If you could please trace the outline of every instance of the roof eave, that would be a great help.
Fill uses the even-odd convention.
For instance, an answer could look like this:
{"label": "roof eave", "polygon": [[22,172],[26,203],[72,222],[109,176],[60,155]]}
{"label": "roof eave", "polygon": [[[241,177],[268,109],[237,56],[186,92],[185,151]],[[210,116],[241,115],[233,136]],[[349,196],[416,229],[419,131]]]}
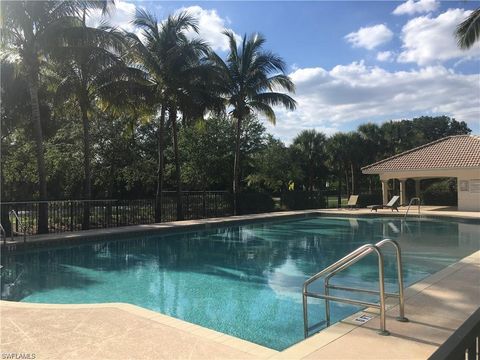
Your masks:
{"label": "roof eave", "polygon": [[408,172],[429,171],[442,171],[463,170],[480,170],[480,165],[475,165],[477,166],[460,167],[428,168],[419,168],[405,169],[383,170],[373,170],[375,169],[368,170],[364,170],[364,168],[361,169],[363,174],[378,174],[389,173]]}

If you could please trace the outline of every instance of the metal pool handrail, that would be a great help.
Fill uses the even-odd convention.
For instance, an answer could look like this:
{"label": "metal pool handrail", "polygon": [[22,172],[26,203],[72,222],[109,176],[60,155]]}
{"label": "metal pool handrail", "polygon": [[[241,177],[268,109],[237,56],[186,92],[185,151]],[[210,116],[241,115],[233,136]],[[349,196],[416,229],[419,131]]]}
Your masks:
{"label": "metal pool handrail", "polygon": [[0,237],[3,237],[4,243],[5,244],[6,244],[6,240],[7,236],[6,232],[2,224],[0,224]]}
{"label": "metal pool handrail", "polygon": [[412,198],[411,198],[406,212],[404,216],[404,218],[405,220],[407,216],[411,206],[416,199],[418,202],[418,214],[420,214],[421,199],[418,197],[414,197]]}
{"label": "metal pool handrail", "polygon": [[[18,226],[21,228],[24,242],[26,242],[26,226],[23,225],[16,211],[15,210],[11,210],[9,213],[9,216],[12,215],[15,217],[17,223],[17,227]],[[13,242],[14,238],[14,232],[13,225],[12,223],[11,232],[11,239]]]}
{"label": "metal pool handrail", "polygon": [[[308,338],[308,296],[325,300],[325,306],[327,325],[330,326],[330,310],[329,301],[335,301],[358,305],[380,308],[380,335],[388,335],[389,333],[386,329],[385,304],[386,297],[399,297],[399,316],[397,319],[404,322],[409,320],[404,315],[403,271],[400,247],[395,241],[389,239],[385,239],[375,244],[367,244],[360,247],[349,254],[305,281],[303,288],[303,305],[304,327],[304,336]],[[378,258],[379,278],[379,291],[336,286],[328,284],[329,279],[339,272],[349,267],[374,251]],[[384,264],[383,255],[380,248],[387,244],[393,245],[396,251],[397,269],[399,289],[399,294],[386,293],[384,285]],[[378,294],[380,299],[380,304],[347,298],[334,297],[329,294],[329,289],[333,289]],[[324,294],[308,292],[308,286],[325,275],[324,286],[325,292]]]}

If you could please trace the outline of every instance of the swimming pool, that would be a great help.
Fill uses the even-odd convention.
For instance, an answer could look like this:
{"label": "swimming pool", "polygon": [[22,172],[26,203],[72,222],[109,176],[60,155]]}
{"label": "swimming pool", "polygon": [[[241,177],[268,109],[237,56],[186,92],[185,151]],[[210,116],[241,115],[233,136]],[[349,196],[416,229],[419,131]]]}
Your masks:
{"label": "swimming pool", "polygon": [[[281,350],[303,339],[303,325],[301,287],[307,278],[363,244],[375,242],[387,237],[399,241],[403,252],[405,285],[410,285],[474,252],[479,249],[478,224],[442,219],[414,219],[404,222],[400,218],[370,217],[310,217],[213,228],[200,231],[138,236],[111,241],[90,242],[85,244],[2,254],[2,285],[16,281],[15,286],[2,288],[2,298],[26,302],[53,303],[79,303],[124,302],[137,305],[213,329],[275,349]],[[344,285],[377,287],[377,259],[373,256],[363,259],[351,268],[336,276],[334,283]],[[393,255],[386,250],[386,291],[396,291],[395,264]],[[337,321],[357,311],[358,307],[342,304],[332,303],[332,322]],[[324,314],[323,301],[312,301],[309,309],[311,322],[322,322]]]}

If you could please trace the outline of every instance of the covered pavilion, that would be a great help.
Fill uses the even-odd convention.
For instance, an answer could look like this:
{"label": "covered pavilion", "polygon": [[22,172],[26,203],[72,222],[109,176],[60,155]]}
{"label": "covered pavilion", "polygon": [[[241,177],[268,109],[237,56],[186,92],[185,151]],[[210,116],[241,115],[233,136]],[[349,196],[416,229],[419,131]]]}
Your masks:
{"label": "covered pavilion", "polygon": [[400,201],[402,205],[408,204],[406,189],[406,181],[412,178],[415,182],[415,196],[420,198],[420,183],[421,179],[440,178],[457,178],[458,206],[458,211],[480,211],[480,136],[472,135],[458,135],[443,138],[382,160],[362,168],[363,174],[378,174],[382,183],[382,195],[384,204],[388,203],[388,180],[397,179],[400,185]]}

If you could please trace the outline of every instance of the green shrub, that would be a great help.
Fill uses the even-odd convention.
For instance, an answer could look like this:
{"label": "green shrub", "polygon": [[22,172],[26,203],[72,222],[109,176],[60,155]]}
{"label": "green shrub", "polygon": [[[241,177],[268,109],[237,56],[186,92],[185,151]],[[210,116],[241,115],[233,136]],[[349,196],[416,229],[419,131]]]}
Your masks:
{"label": "green shrub", "polygon": [[238,209],[238,214],[248,214],[255,213],[270,212],[274,210],[274,202],[270,194],[261,192],[243,192],[237,195],[238,203],[237,205]]}
{"label": "green shrub", "polygon": [[325,208],[326,206],[325,198],[322,193],[313,191],[290,191],[282,193],[281,197],[281,201],[283,206],[290,210],[299,210],[308,209]]}
{"label": "green shrub", "polygon": [[[457,187],[456,178],[452,178],[448,179],[444,179],[439,181],[433,178],[428,186],[422,193],[421,197],[423,204],[428,205],[435,205],[456,206],[458,202],[457,195]],[[428,184],[428,180],[424,182]]]}
{"label": "green shrub", "polygon": [[438,205],[453,206],[457,206],[458,202],[457,196],[457,192],[447,191],[440,191],[433,189],[428,189],[423,192],[421,198],[424,205]]}

